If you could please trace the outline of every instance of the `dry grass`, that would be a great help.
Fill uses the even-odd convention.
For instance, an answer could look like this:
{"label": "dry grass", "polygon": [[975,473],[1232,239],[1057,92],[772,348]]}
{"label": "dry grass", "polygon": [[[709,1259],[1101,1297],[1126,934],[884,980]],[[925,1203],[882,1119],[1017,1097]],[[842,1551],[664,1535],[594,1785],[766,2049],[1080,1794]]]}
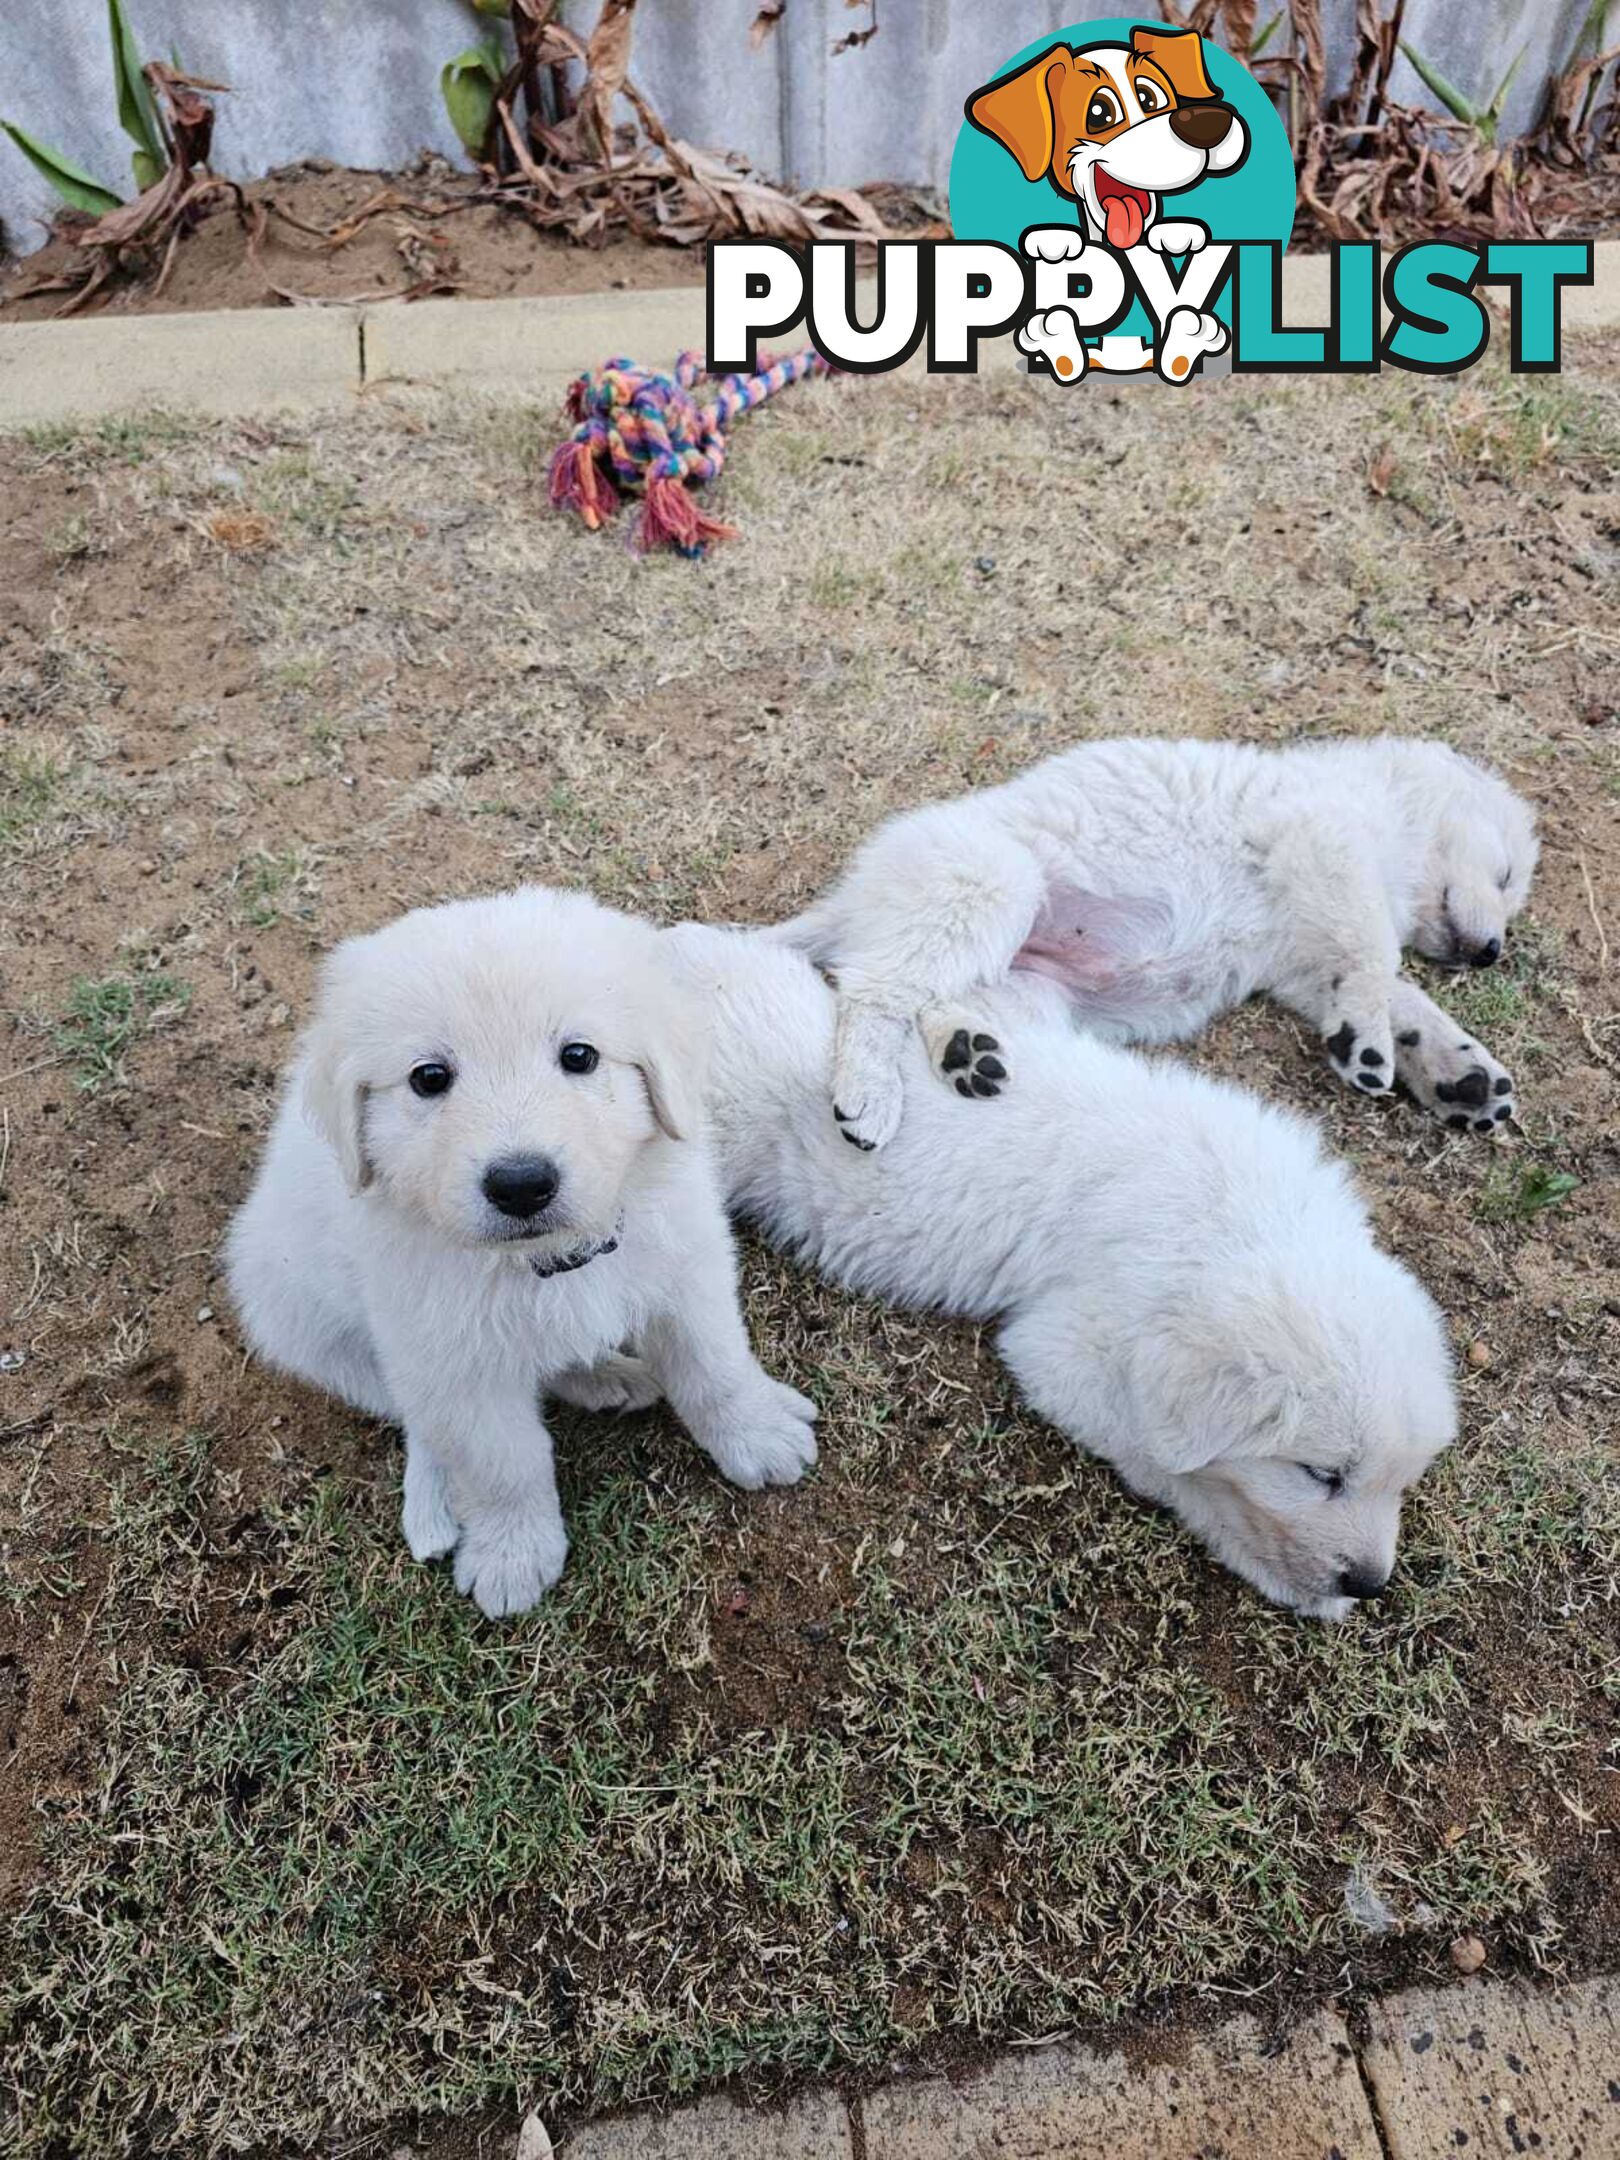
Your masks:
{"label": "dry grass", "polygon": [[[1117,2020],[1174,1993],[1268,2004],[1444,1963],[1451,1929],[1477,1929],[1498,1965],[1587,1966],[1614,1940],[1620,1516],[1612,1464],[1617,1041],[1609,945],[1620,796],[1615,369],[1577,352],[1568,378],[1235,383],[1066,397],[1018,380],[818,385],[748,420],[720,500],[744,535],[705,566],[633,558],[543,511],[535,474],[555,423],[527,409],[400,403],[321,426],[129,425],[0,445],[0,833],[12,920],[0,1132],[10,1368],[0,1378],[0,1841],[12,1913],[0,1989],[9,2148],[30,2154],[398,2140],[410,2117],[539,2097],[555,2108],[886,2061],[897,2048]],[[1485,1148],[1336,1089],[1292,1024],[1259,1007],[1231,1016],[1196,1055],[1322,1117],[1464,1345],[1465,1440],[1418,1493],[1398,1596],[1335,1634],[1269,1611],[1020,1411],[974,1332],[880,1313],[748,1250],[750,1318],[766,1359],[823,1401],[823,1468],[796,1494],[752,1500],[723,1487],[661,1417],[564,1428],[573,1560],[541,1613],[493,1628],[399,1550],[393,1437],[246,1366],[218,1305],[212,1253],[245,1180],[318,951],[401,906],[530,876],[583,885],[662,917],[785,913],[887,807],[995,777],[1079,737],[1136,729],[1277,739],[1384,728],[1431,731],[1497,760],[1543,807],[1548,857],[1509,971],[1462,987],[1468,1018],[1520,1073],[1524,1133]],[[1370,1943],[1342,1902],[1352,1868],[1373,1877],[1405,1932]],[[273,520],[273,549],[222,544],[219,520]]]}

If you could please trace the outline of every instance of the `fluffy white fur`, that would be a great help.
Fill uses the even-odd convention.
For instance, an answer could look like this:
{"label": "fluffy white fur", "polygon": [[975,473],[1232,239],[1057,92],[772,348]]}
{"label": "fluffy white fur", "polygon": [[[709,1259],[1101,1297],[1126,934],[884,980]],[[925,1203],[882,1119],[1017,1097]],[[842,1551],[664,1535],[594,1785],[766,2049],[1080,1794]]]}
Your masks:
{"label": "fluffy white fur", "polygon": [[1304,1122],[1172,1064],[1145,1062],[1071,1029],[1059,994],[1037,977],[986,994],[984,1017],[1019,1036],[1019,1088],[994,1116],[934,1085],[915,1034],[899,1048],[905,1113],[893,1142],[874,1162],[850,1153],[825,1115],[823,1091],[834,1035],[834,994],[802,957],[762,934],[686,927],[673,934],[691,978],[693,1002],[714,1014],[708,1102],[728,1197],[774,1240],[850,1287],[907,1305],[1002,1322],[1000,1348],[1030,1404],[1202,1538],[1217,1557],[1273,1599],[1313,1615],[1342,1619],[1356,1597],[1377,1594],[1394,1563],[1402,1493],[1455,1434],[1447,1340],[1434,1306],[1410,1275],[1376,1248],[1352,1185]]}
{"label": "fluffy white fur", "polygon": [[1000,1037],[986,1050],[982,989],[1016,970],[1044,975],[1064,990],[1079,1025],[1117,1040],[1163,1042],[1190,1037],[1220,1010],[1266,990],[1320,1030],[1340,1078],[1367,1093],[1383,1093],[1396,1078],[1451,1127],[1488,1132],[1514,1111],[1511,1079],[1461,1026],[1399,972],[1404,945],[1446,965],[1490,964],[1526,898],[1538,851],[1531,810],[1498,777],[1440,744],[1384,738],[1268,751],[1237,744],[1147,739],[1087,744],[1045,761],[1006,785],[899,816],[876,830],[826,896],[777,933],[834,972],[842,997],[832,1090],[847,1139],[868,1149],[892,1138],[900,1113],[899,1061],[906,1031],[920,1019],[940,1073],[962,1094],[995,1095],[1007,1082],[1011,1059]]}
{"label": "fluffy white fur", "polygon": [[[249,1341],[267,1361],[406,1429],[403,1534],[419,1560],[454,1552],[456,1584],[492,1616],[524,1610],[559,1576],[568,1550],[540,1402],[544,1394],[596,1408],[637,1408],[662,1394],[724,1475],[744,1487],[794,1483],[814,1459],[811,1402],[767,1376],[750,1353],[737,1299],[734,1252],[703,1121],[700,1038],[690,1001],[672,991],[667,936],[580,896],[536,889],[419,911],[340,947],[326,964],[316,1010],[253,1189],[228,1236],[228,1278]],[[527,1215],[503,1212],[485,1191],[492,1167],[541,1163],[556,1189]],[[411,1088],[412,1071],[435,1063],[453,1072],[448,1090],[424,1099]],[[599,1053],[593,1071],[565,1071],[560,1050],[583,1043]]]}

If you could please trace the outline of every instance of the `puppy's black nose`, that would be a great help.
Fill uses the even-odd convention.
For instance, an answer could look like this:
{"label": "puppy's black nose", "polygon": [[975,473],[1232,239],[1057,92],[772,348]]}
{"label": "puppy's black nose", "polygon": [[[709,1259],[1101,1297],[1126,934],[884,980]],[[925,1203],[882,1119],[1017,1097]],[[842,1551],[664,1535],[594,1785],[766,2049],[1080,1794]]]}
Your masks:
{"label": "puppy's black nose", "polygon": [[1338,1577],[1338,1590],[1341,1595],[1359,1601],[1371,1601],[1381,1596],[1388,1586],[1389,1576],[1372,1568],[1346,1567]]}
{"label": "puppy's black nose", "polygon": [[1492,936],[1474,948],[1468,956],[1471,965],[1475,967],[1487,967],[1496,963],[1500,956],[1502,948],[1501,941]]}
{"label": "puppy's black nose", "polygon": [[482,1191],[489,1202],[504,1215],[514,1218],[528,1218],[538,1213],[550,1204],[559,1189],[560,1175],[551,1160],[542,1156],[514,1156],[497,1161],[487,1168],[482,1181]]}
{"label": "puppy's black nose", "polygon": [[1216,102],[1173,109],[1170,115],[1170,126],[1177,138],[1192,147],[1208,150],[1223,141],[1229,130],[1233,116],[1232,110]]}

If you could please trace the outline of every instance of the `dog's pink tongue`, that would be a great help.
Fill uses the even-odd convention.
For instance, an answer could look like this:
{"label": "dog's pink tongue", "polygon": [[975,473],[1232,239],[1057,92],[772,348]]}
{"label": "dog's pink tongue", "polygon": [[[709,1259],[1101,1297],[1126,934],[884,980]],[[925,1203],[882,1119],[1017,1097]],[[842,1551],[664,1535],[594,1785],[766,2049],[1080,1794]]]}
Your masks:
{"label": "dog's pink tongue", "polygon": [[1145,222],[1141,205],[1135,197],[1110,196],[1105,203],[1106,236],[1110,247],[1123,251],[1135,247],[1141,236]]}

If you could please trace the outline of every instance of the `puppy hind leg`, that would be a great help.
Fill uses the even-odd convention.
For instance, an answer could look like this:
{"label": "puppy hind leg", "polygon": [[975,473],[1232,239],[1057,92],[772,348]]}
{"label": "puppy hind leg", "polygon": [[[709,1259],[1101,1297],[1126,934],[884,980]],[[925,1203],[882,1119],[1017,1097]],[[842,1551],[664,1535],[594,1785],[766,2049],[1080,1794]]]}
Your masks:
{"label": "puppy hind leg", "polygon": [[862,998],[840,995],[837,1005],[833,1070],[833,1115],[845,1141],[867,1153],[884,1145],[898,1129],[903,1109],[903,1090],[900,1063],[910,1021]]}
{"label": "puppy hind leg", "polygon": [[948,803],[901,821],[864,855],[842,893],[842,932],[829,956],[841,997],[835,1095],[845,1136],[858,1146],[881,1145],[897,1128],[902,1108],[898,1065],[904,1040],[893,1021],[920,1021],[935,1069],[948,1086],[963,1078],[967,1094],[995,1093],[1006,1079],[1004,1044],[971,1010],[975,991],[1006,978],[1045,896],[1043,872],[1029,848],[987,819],[980,805]]}
{"label": "puppy hind leg", "polygon": [[1513,1078],[1473,1037],[1415,984],[1398,978],[1391,993],[1397,1076],[1416,1100],[1451,1129],[1488,1135],[1517,1114]]}
{"label": "puppy hind leg", "polygon": [[965,1006],[930,1006],[918,1018],[932,1069],[961,1096],[994,1099],[1010,1083],[1011,1073],[1008,1051],[998,1034],[992,1033],[984,1021]]}

